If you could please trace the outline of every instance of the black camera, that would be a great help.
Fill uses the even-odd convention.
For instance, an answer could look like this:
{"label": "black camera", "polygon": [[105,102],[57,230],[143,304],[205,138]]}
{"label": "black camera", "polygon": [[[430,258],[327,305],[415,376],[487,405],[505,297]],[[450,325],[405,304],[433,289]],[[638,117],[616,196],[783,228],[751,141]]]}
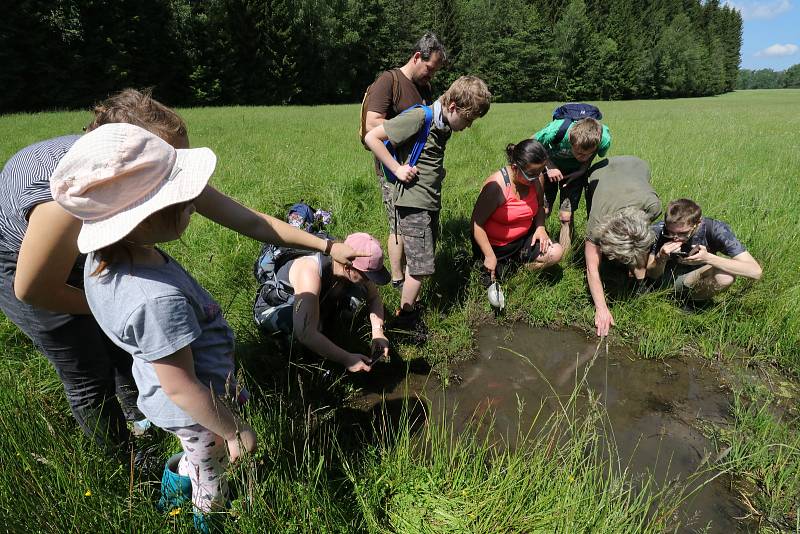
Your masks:
{"label": "black camera", "polygon": [[670,253],[670,258],[685,258],[696,254],[699,250],[699,246],[693,246],[688,242],[682,244],[681,248]]}
{"label": "black camera", "polygon": [[378,344],[373,345],[372,353],[370,357],[369,365],[371,366],[378,362],[384,358],[384,348]]}

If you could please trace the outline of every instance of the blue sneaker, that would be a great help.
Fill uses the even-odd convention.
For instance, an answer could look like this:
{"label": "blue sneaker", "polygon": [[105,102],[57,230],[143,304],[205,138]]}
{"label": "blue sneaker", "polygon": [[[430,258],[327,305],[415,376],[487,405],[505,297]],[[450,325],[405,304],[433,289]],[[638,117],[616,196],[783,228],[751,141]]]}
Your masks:
{"label": "blue sneaker", "polygon": [[143,419],[134,421],[132,424],[131,432],[134,436],[139,437],[144,436],[148,431],[151,428],[152,424],[147,417]]}
{"label": "blue sneaker", "polygon": [[191,481],[188,476],[182,476],[178,474],[178,463],[183,456],[182,452],[169,457],[165,465],[161,482],[161,496],[158,503],[158,509],[163,512],[169,511],[180,506],[191,499],[192,492]]}

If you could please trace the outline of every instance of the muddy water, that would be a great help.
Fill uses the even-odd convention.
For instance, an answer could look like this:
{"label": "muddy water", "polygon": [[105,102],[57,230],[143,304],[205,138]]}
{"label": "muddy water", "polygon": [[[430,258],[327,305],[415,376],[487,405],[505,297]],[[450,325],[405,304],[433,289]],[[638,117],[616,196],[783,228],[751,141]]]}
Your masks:
{"label": "muddy water", "polygon": [[[618,470],[626,469],[634,479],[652,475],[659,484],[689,477],[709,459],[716,457],[716,447],[696,428],[703,423],[727,424],[729,399],[722,387],[718,373],[699,360],[646,361],[623,349],[612,347],[607,355],[603,346],[598,354],[596,339],[572,330],[556,331],[516,325],[512,329],[484,326],[476,334],[479,357],[458,367],[449,387],[442,393],[437,380],[424,374],[409,374],[407,380],[399,382],[382,392],[376,391],[360,400],[368,406],[380,402],[381,397],[395,404],[406,395],[426,397],[429,406],[428,417],[451,422],[456,433],[471,425],[487,433],[502,446],[515,446],[519,432],[530,428],[535,414],[543,407],[541,419],[566,402],[578,383],[582,399],[588,398],[587,389],[597,395],[608,415],[603,434],[617,451],[611,457]],[[710,532],[749,531],[749,527],[734,518],[747,515],[729,488],[726,477],[718,477],[707,483],[685,502],[678,514],[682,524],[688,524],[687,533],[711,525]],[[692,490],[713,477],[714,472],[705,474],[692,483]]]}

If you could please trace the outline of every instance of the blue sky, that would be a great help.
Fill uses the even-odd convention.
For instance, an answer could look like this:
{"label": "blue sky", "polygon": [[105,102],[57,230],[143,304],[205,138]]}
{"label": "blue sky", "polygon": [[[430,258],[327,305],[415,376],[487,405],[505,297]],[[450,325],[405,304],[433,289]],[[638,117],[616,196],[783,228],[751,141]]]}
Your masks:
{"label": "blue sky", "polygon": [[783,70],[800,62],[800,0],[724,0],[726,4],[739,10],[743,18],[743,41],[741,53],[741,68],[752,69],[769,68],[775,70]]}

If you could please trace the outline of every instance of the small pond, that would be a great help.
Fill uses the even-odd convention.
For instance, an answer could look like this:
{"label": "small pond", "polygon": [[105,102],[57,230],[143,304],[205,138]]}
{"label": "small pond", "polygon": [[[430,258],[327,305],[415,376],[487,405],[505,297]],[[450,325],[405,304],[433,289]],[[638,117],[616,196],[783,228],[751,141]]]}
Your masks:
{"label": "small pond", "polygon": [[608,416],[601,435],[617,450],[610,461],[618,470],[625,469],[635,481],[651,474],[659,484],[688,479],[700,468],[706,472],[694,479],[689,489],[700,488],[683,503],[679,519],[689,533],[710,524],[713,532],[748,531],[748,526],[735,518],[747,515],[730,488],[730,479],[707,469],[707,460],[717,458],[717,449],[699,429],[704,424],[729,425],[729,396],[718,373],[705,361],[698,359],[643,360],[624,348],[599,346],[596,339],[574,330],[554,330],[535,328],[517,324],[511,327],[483,326],[475,333],[479,356],[453,368],[448,387],[443,390],[437,378],[412,371],[405,380],[393,384],[383,391],[374,390],[356,400],[361,409],[374,409],[383,402],[396,404],[406,396],[425,398],[428,418],[437,421],[448,420],[456,434],[469,426],[483,433],[491,432],[490,438],[500,446],[515,446],[520,429],[524,433],[541,407],[540,420],[567,402],[578,383],[580,394],[578,406],[586,404],[587,389],[597,396]]}

